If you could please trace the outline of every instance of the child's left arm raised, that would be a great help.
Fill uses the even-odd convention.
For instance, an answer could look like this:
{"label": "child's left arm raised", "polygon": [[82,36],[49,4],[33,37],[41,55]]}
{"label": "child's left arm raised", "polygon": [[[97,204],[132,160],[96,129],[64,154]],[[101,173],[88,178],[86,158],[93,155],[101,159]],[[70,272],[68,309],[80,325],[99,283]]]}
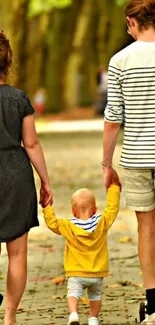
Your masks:
{"label": "child's left arm raised", "polygon": [[65,226],[67,225],[68,221],[69,220],[57,219],[55,214],[54,209],[52,206],[47,206],[47,207],[43,209],[44,216],[45,222],[48,228],[54,232],[55,233],[59,235],[65,235],[65,231],[66,227]]}

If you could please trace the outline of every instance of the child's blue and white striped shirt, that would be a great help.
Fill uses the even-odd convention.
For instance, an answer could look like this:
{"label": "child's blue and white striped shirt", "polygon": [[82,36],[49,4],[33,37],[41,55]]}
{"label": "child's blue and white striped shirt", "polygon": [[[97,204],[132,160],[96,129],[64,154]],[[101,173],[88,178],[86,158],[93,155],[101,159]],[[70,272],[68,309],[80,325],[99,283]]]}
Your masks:
{"label": "child's blue and white striped shirt", "polygon": [[87,220],[83,220],[75,218],[76,217],[69,218],[69,222],[70,221],[77,226],[79,226],[81,228],[90,232],[94,232],[95,229],[102,215],[103,214],[96,214],[94,215],[90,218]]}

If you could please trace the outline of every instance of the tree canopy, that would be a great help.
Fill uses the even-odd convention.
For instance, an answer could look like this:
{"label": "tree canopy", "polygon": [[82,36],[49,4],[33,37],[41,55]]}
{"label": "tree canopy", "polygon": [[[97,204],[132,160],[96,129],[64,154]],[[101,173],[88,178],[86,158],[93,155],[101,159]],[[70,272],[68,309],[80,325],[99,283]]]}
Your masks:
{"label": "tree canopy", "polygon": [[131,38],[126,32],[126,23],[124,13],[125,0],[23,0],[4,0],[0,6],[0,11],[1,27],[7,34],[11,41],[13,48],[14,66],[16,71],[13,75],[12,83],[16,86],[26,91],[32,100],[36,90],[41,87],[46,89],[47,95],[47,108],[49,112],[54,112],[66,109],[71,109],[75,106],[80,106],[85,107],[94,103],[96,94],[96,75],[98,70],[101,65],[104,69],[108,69],[108,64],[111,57],[113,55],[131,42]]}
{"label": "tree canopy", "polygon": [[50,11],[51,9],[56,8],[61,9],[71,5],[72,4],[72,0],[31,0],[29,6],[29,15],[32,16],[38,15],[44,12],[45,13]]}

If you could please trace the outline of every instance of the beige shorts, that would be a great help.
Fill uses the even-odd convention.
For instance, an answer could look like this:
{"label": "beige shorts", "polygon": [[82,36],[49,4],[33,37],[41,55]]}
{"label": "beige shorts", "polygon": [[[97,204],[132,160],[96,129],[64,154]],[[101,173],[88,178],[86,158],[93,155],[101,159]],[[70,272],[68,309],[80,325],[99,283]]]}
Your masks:
{"label": "beige shorts", "polygon": [[125,181],[126,195],[126,199],[127,207],[135,211],[150,211],[154,209],[155,207],[155,169],[130,169],[124,168],[125,174]]}

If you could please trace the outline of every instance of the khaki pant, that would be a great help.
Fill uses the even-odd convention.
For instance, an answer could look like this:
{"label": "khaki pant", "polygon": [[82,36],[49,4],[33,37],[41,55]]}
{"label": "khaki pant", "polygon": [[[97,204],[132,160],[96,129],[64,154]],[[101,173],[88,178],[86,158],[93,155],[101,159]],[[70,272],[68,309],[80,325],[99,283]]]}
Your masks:
{"label": "khaki pant", "polygon": [[130,169],[124,168],[125,174],[125,181],[126,195],[127,207],[135,211],[150,211],[154,209],[155,207],[155,183],[154,185],[155,177],[155,169]]}

